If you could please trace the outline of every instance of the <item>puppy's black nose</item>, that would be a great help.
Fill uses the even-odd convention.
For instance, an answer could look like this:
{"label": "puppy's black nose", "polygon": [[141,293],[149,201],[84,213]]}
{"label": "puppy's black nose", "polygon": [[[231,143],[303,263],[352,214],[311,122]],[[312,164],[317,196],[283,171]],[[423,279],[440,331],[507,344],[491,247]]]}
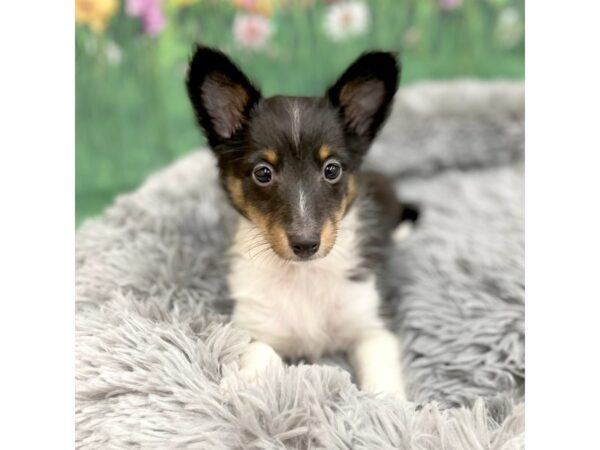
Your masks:
{"label": "puppy's black nose", "polygon": [[298,236],[293,236],[289,235],[288,238],[292,249],[295,255],[301,258],[308,258],[313,255],[318,251],[320,244],[320,240],[318,236],[314,237]]}

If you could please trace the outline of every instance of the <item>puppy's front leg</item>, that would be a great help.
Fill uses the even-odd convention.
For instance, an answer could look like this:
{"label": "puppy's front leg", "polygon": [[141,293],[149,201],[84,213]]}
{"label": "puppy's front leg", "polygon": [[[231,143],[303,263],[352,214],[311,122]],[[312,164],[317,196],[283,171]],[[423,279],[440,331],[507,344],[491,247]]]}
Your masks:
{"label": "puppy's front leg", "polygon": [[401,364],[401,349],[398,337],[385,328],[366,331],[356,342],[350,352],[350,360],[357,374],[361,389],[372,392],[391,393],[402,399],[406,399]]}

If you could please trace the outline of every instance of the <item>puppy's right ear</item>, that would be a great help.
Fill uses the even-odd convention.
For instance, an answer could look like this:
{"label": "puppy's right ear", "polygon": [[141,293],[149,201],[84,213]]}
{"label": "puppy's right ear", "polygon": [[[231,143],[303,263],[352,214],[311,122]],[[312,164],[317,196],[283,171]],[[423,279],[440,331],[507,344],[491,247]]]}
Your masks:
{"label": "puppy's right ear", "polygon": [[198,45],[190,61],[186,82],[188,94],[195,111],[198,122],[204,130],[211,146],[217,145],[232,138],[247,123],[250,111],[260,99],[260,93],[250,82],[237,66],[223,53],[217,50]]}

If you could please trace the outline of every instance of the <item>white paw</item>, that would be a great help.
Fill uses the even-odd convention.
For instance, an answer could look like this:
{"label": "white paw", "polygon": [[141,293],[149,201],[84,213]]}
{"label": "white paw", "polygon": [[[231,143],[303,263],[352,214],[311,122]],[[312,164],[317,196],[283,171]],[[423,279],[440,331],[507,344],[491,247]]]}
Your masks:
{"label": "white paw", "polygon": [[232,370],[225,374],[220,383],[220,389],[223,394],[232,393],[257,384],[261,378],[269,371],[279,371],[283,369],[283,362],[277,353],[269,346],[260,342],[254,342],[249,344],[240,359],[241,368],[238,370]]}
{"label": "white paw", "polygon": [[242,370],[232,371],[223,377],[219,385],[220,392],[225,395],[227,395],[256,384],[258,377],[258,371],[246,369],[240,369]]}
{"label": "white paw", "polygon": [[361,389],[367,392],[374,393],[374,394],[391,395],[397,399],[401,401],[407,401],[407,399],[404,387],[400,384],[393,382],[383,382],[385,383],[377,382],[371,383],[364,383],[361,385]]}
{"label": "white paw", "polygon": [[396,242],[400,242],[406,239],[412,234],[414,226],[411,222],[406,221],[400,223],[393,233],[393,240]]}

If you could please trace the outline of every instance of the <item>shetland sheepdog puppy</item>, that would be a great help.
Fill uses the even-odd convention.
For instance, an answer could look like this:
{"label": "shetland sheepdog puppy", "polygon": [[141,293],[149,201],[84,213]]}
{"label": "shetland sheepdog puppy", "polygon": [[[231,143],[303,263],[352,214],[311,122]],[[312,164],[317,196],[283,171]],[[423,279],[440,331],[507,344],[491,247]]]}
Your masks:
{"label": "shetland sheepdog puppy", "polygon": [[361,162],[389,113],[399,80],[399,64],[393,53],[369,52],[359,57],[321,97],[276,96],[265,98],[236,65],[223,52],[198,45],[191,59],[186,82],[187,90],[197,118],[217,159],[221,183],[231,204],[239,214],[239,223],[232,244],[228,281],[234,304],[232,320],[234,325],[248,332],[253,339],[241,358],[240,376],[255,377],[270,364],[281,365],[283,360],[316,359],[322,355],[341,351],[346,352],[362,389],[405,397],[401,363],[401,345],[396,335],[388,330],[379,280],[393,243],[392,234],[402,221],[414,222],[419,214],[416,208],[399,202],[390,181],[381,174],[360,171]]}

